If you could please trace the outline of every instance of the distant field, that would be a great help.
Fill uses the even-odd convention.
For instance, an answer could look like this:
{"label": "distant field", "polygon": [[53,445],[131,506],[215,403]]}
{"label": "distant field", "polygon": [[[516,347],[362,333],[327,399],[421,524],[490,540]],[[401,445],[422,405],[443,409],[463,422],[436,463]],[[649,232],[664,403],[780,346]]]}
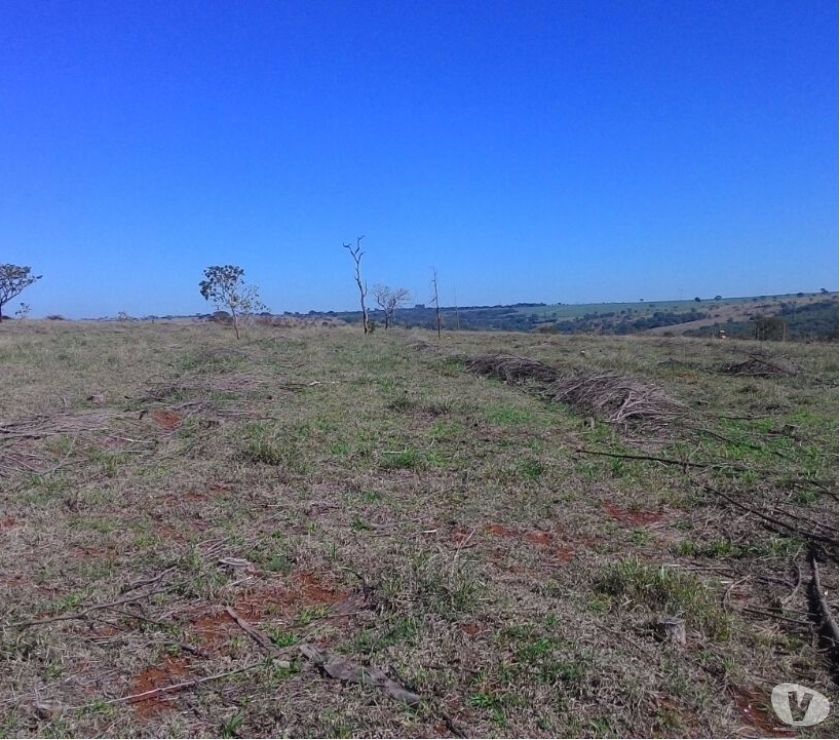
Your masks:
{"label": "distant field", "polygon": [[[248,328],[238,344],[228,329],[214,324],[30,322],[5,322],[0,329],[4,392],[0,398],[0,637],[0,736],[424,736],[755,737],[779,732],[768,698],[776,683],[797,682],[821,691],[837,706],[836,662],[818,633],[811,561],[816,561],[829,604],[837,605],[837,350],[823,344],[765,344],[671,337],[608,337],[479,332],[378,331],[365,338],[357,328]],[[837,736],[836,712],[823,725],[795,730],[800,737]],[[685,645],[665,633],[664,619],[683,620]],[[564,307],[521,308],[559,319]]]}

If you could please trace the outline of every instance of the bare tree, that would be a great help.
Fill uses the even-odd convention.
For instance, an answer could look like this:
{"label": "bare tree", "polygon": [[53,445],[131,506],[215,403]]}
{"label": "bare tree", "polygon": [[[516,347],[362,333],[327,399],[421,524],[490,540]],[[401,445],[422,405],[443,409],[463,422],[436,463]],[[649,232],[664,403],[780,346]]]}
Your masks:
{"label": "bare tree", "polygon": [[267,309],[259,298],[257,287],[244,284],[244,268],[232,265],[207,267],[204,271],[205,279],[201,281],[199,285],[201,294],[206,300],[212,301],[218,310],[227,309],[230,313],[237,341],[240,337],[238,320],[240,316],[252,314]]}
{"label": "bare tree", "polygon": [[460,331],[461,326],[460,325],[460,315],[458,306],[457,293],[457,289],[455,289],[454,294],[454,303],[456,323],[456,331]]}
{"label": "bare tree", "polygon": [[438,282],[438,278],[436,268],[432,268],[433,275],[432,279],[433,295],[432,299],[435,305],[436,327],[439,340],[441,335],[441,318],[439,301]]}
{"label": "bare tree", "polygon": [[355,265],[355,271],[354,275],[359,291],[363,322],[363,330],[365,334],[369,333],[371,329],[365,300],[367,292],[367,284],[363,280],[361,274],[361,261],[364,254],[360,245],[364,235],[357,237],[355,248],[346,243],[343,245],[350,253]]}
{"label": "bare tree", "polygon": [[20,266],[9,264],[0,264],[0,321],[2,321],[2,309],[4,305],[42,277],[42,276],[32,275],[30,266]]}
{"label": "bare tree", "polygon": [[377,304],[384,314],[384,324],[386,331],[393,322],[396,310],[407,303],[410,298],[410,294],[408,290],[402,288],[392,289],[384,285],[379,284],[374,286],[373,293]]}

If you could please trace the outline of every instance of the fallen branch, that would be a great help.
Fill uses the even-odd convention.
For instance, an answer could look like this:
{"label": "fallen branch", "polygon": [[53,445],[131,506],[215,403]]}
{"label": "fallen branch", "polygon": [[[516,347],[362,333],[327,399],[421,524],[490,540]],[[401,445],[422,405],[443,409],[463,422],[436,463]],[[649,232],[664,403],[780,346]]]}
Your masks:
{"label": "fallen branch", "polygon": [[89,708],[104,705],[109,705],[123,703],[136,703],[147,700],[157,698],[165,694],[175,693],[230,676],[252,670],[264,664],[266,660],[260,660],[239,668],[191,680],[152,689],[139,693],[108,700],[102,700],[70,708],[76,710]]}
{"label": "fallen branch", "polygon": [[759,510],[749,506],[738,500],[724,493],[704,484],[703,488],[709,492],[719,497],[775,526],[784,528],[806,540],[809,540],[837,546],[837,537],[833,538],[807,531],[770,516]]}
{"label": "fallen branch", "polygon": [[300,645],[300,652],[317,666],[321,672],[328,676],[345,682],[377,687],[392,697],[411,705],[417,705],[421,700],[420,696],[406,689],[379,669],[370,667],[364,667],[329,653],[322,651],[310,644],[305,643]]}
{"label": "fallen branch", "polygon": [[822,626],[830,633],[830,638],[833,640],[835,652],[840,642],[838,635],[838,626],[834,618],[826,601],[822,587],[816,558],[813,551],[810,556],[810,563],[812,571],[812,590],[818,607],[820,612],[820,621]]}
{"label": "fallen branch", "polygon": [[277,651],[267,636],[258,630],[245,620],[231,607],[226,607],[226,612],[237,624],[248,635],[262,648],[270,654],[275,654]]}
{"label": "fallen branch", "polygon": [[796,571],[796,581],[790,593],[785,597],[780,599],[780,603],[783,607],[787,605],[796,594],[801,586],[802,578],[801,568],[799,567],[798,563],[794,562],[794,567]]}
{"label": "fallen branch", "polygon": [[69,621],[83,618],[92,612],[100,610],[107,609],[124,604],[134,602],[171,589],[176,585],[169,585],[152,590],[140,595],[131,596],[105,603],[96,604],[78,612],[37,620],[12,623],[4,625],[0,625],[9,628],[24,628],[62,621]]}
{"label": "fallen branch", "polygon": [[120,590],[121,593],[127,593],[142,587],[145,586],[151,585],[158,582],[168,574],[175,570],[174,566],[166,569],[155,576],[137,580],[123,586]]}
{"label": "fallen branch", "polygon": [[615,458],[657,462],[685,467],[691,467],[705,469],[711,468],[728,467],[738,469],[746,469],[744,466],[726,463],[699,463],[675,459],[656,456],[630,454],[622,453],[613,453],[604,451],[592,450],[583,447],[579,447],[575,450],[578,453]]}

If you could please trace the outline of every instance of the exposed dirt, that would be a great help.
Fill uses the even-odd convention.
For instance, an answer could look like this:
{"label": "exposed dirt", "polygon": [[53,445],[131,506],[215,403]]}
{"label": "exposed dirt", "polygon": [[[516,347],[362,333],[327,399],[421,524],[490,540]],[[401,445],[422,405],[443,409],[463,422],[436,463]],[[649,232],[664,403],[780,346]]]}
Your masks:
{"label": "exposed dirt", "polygon": [[[190,662],[184,658],[167,657],[161,664],[148,668],[136,676],[131,686],[130,694],[138,694],[160,688],[177,683],[189,674]],[[174,704],[164,696],[157,694],[146,699],[138,700],[131,702],[135,712],[144,719],[149,719],[173,708]]]}
{"label": "exposed dirt", "polygon": [[475,623],[468,623],[470,622],[460,625],[460,629],[462,633],[468,637],[473,638],[482,633],[486,631],[486,629],[480,625]]}
{"label": "exposed dirt", "polygon": [[485,531],[492,536],[502,538],[510,538],[519,536],[516,530],[497,524],[490,524],[485,527]]}
{"label": "exposed dirt", "polygon": [[151,412],[150,415],[155,424],[166,431],[173,431],[179,428],[183,422],[183,417],[175,412],[170,410],[163,410],[159,409]]}
{"label": "exposed dirt", "polygon": [[622,508],[610,502],[605,502],[604,508],[613,520],[624,524],[629,524],[635,526],[647,525],[660,522],[663,518],[663,513],[654,511],[633,511]]}

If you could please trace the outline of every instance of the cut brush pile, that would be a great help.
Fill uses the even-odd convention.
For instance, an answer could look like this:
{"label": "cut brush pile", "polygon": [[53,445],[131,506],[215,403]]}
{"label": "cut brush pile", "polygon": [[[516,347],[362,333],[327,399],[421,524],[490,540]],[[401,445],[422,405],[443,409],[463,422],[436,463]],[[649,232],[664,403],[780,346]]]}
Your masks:
{"label": "cut brush pile", "polygon": [[466,360],[466,367],[477,374],[497,378],[509,384],[523,384],[533,381],[539,394],[555,402],[565,403],[580,413],[593,416],[609,423],[618,425],[663,426],[680,411],[680,406],[670,398],[656,385],[613,373],[576,371],[566,374],[553,367],[529,358],[503,354],[477,356]]}

